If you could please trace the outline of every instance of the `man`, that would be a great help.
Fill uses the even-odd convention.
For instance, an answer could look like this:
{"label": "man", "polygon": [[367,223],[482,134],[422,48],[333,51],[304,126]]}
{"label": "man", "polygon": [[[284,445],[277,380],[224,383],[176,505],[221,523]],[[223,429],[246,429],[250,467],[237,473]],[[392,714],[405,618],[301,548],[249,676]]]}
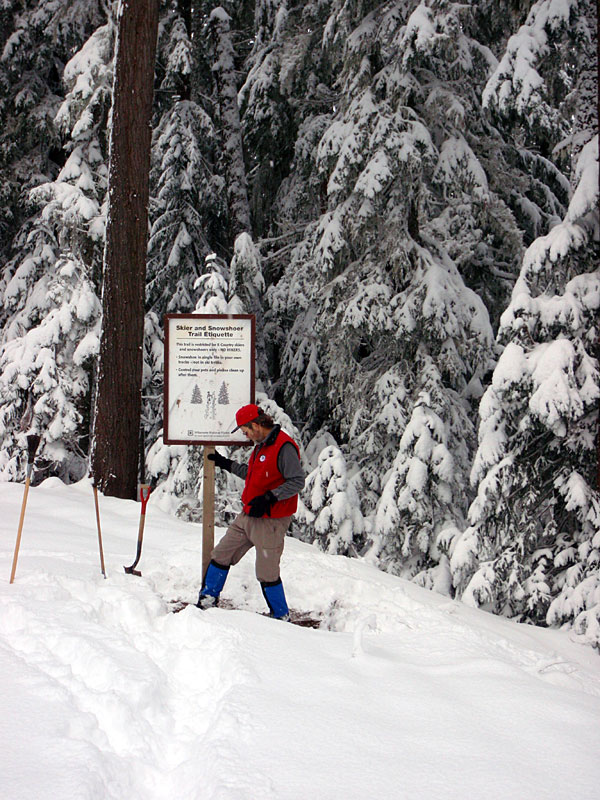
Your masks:
{"label": "man", "polygon": [[285,536],[297,507],[298,495],[304,485],[304,475],[300,462],[298,445],[256,404],[241,407],[236,414],[236,430],[240,429],[255,445],[247,465],[232,461],[216,452],[207,456],[221,469],[228,471],[246,481],[242,494],[243,510],[232,523],[221,540],[211,553],[211,559],[205,575],[197,606],[204,609],[217,605],[230,567],[238,562],[254,546],[256,550],[256,573],[272,617],[289,621],[289,611],[280,575],[280,560],[283,552]]}

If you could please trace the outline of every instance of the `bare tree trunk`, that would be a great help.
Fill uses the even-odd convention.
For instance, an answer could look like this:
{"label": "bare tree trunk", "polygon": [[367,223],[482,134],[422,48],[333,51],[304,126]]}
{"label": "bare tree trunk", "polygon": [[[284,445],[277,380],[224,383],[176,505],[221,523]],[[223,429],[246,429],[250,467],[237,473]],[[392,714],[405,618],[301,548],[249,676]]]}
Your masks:
{"label": "bare tree trunk", "polygon": [[135,498],[138,472],[138,447],[141,404],[145,279],[147,242],[151,124],[155,56],[158,25],[158,0],[121,0],[119,7],[113,95],[109,177],[109,202],[104,259],[102,302],[103,316],[91,461],[92,473],[99,488],[107,495],[129,498]]}

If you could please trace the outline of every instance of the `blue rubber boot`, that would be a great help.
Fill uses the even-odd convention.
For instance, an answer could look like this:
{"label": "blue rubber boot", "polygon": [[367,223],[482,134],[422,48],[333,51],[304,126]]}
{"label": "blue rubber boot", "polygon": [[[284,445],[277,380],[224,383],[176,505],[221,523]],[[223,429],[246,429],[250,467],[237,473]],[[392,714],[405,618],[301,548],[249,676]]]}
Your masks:
{"label": "blue rubber boot", "polygon": [[270,610],[270,616],[280,620],[289,621],[290,616],[281,579],[273,582],[261,582],[262,591]]}
{"label": "blue rubber boot", "polygon": [[223,588],[229,571],[229,567],[225,567],[212,560],[207,569],[197,603],[197,607],[204,609],[218,605],[218,598]]}

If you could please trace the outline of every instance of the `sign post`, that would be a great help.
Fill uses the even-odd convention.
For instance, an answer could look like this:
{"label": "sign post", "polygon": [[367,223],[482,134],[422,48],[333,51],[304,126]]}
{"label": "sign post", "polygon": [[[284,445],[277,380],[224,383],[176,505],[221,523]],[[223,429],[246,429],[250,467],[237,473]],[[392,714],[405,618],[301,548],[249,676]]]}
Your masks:
{"label": "sign post", "polygon": [[215,452],[214,446],[208,445],[204,447],[203,470],[203,522],[202,545],[202,575],[205,576],[210,560],[210,554],[214,546],[214,511],[215,489],[215,466],[214,462],[208,459],[208,455]]}
{"label": "sign post", "polygon": [[215,445],[248,445],[247,440],[240,431],[232,432],[236,425],[235,412],[241,406],[254,402],[255,360],[255,319],[253,315],[168,314],[165,319],[164,444],[203,445],[203,517],[202,574],[206,571],[214,544],[214,527],[215,469],[213,461],[208,460],[208,455],[215,452]]}

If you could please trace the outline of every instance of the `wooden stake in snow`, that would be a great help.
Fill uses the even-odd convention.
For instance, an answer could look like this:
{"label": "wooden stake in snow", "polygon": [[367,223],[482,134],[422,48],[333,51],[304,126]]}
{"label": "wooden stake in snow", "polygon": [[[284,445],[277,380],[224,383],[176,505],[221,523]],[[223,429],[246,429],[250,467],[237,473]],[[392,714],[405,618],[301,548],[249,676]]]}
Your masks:
{"label": "wooden stake in snow", "polygon": [[26,480],[16,541],[12,565],[10,580],[11,585],[14,581],[18,558],[25,513],[34,460],[41,438],[39,435],[27,435],[28,454],[28,458]]}
{"label": "wooden stake in snow", "polygon": [[97,487],[95,481],[93,483],[93,489],[95,505],[95,509],[97,526],[100,560],[102,575],[106,578],[103,550],[101,530],[99,509],[98,494]]}

